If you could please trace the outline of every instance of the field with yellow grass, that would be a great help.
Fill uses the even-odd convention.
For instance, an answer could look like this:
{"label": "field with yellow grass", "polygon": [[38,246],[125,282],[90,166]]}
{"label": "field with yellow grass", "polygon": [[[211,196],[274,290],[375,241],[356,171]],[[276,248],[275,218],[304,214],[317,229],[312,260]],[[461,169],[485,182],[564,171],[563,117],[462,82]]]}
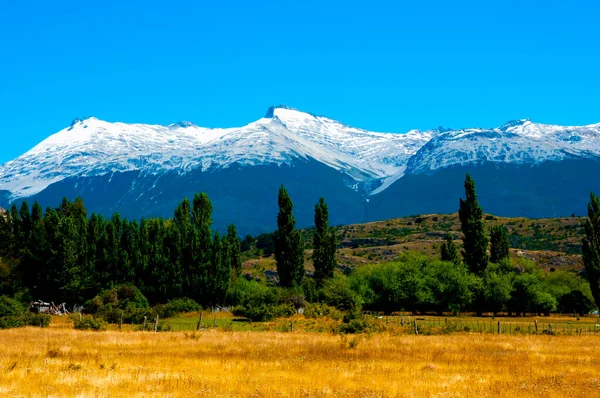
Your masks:
{"label": "field with yellow grass", "polygon": [[431,336],[394,335],[389,333],[349,336],[320,333],[249,332],[213,330],[198,332],[85,332],[59,328],[27,328],[0,331],[0,396],[7,397],[288,397],[482,397],[557,397],[600,396],[600,336],[495,335],[471,333]]}

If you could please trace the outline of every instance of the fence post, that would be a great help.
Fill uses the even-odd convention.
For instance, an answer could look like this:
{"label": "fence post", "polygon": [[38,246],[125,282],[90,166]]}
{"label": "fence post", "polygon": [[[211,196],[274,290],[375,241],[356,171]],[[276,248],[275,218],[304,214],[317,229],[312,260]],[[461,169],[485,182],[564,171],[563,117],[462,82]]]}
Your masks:
{"label": "fence post", "polygon": [[124,312],[122,309],[120,320],[119,328],[122,332],[123,322],[123,312]]}
{"label": "fence post", "polygon": [[213,323],[213,327],[216,328],[216,311],[214,314]]}
{"label": "fence post", "polygon": [[199,322],[198,320],[196,331],[199,331],[201,327],[203,314],[201,311],[200,313]]}
{"label": "fence post", "polygon": [[538,334],[538,321],[539,320],[535,319],[535,333]]}
{"label": "fence post", "polygon": [[156,334],[158,327],[158,322],[159,318],[158,314],[157,314],[154,327],[154,331]]}
{"label": "fence post", "polygon": [[497,327],[498,331],[498,334],[501,334],[501,324],[499,320],[498,323]]}
{"label": "fence post", "polygon": [[551,334],[552,332],[552,328],[550,322],[548,325],[548,333]]}
{"label": "fence post", "polygon": [[414,321],[414,325],[415,335],[418,335],[418,330],[417,321],[415,317]]}
{"label": "fence post", "polygon": [[147,321],[147,316],[144,316],[143,331],[145,332],[146,325]]}
{"label": "fence post", "polygon": [[293,321],[290,321],[290,331],[293,332],[294,330]]}

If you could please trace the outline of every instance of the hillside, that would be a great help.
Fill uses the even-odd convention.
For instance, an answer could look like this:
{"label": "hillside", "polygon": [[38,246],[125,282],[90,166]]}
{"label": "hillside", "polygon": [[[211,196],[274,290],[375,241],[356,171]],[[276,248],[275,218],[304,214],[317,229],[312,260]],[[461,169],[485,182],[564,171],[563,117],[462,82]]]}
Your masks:
{"label": "hillside", "polygon": [[[462,244],[460,236],[460,224],[457,213],[452,214],[435,214],[419,215],[369,223],[338,226],[337,231],[339,242],[337,257],[340,270],[345,271],[366,264],[394,261],[400,253],[411,251],[421,252],[431,256],[439,256],[441,245],[447,231],[452,233],[458,246]],[[560,269],[568,271],[579,272],[583,269],[581,254],[581,240],[583,236],[583,217],[534,219],[522,218],[508,218],[486,215],[486,229],[499,225],[505,226],[508,230],[511,247],[511,256],[529,258],[545,270]],[[259,257],[246,253],[247,259],[244,264],[246,272],[259,277],[263,275],[270,277],[275,269],[275,261],[273,256]],[[312,237],[312,229],[303,230],[305,241],[309,248]],[[313,251],[306,249],[307,271],[312,272],[312,264],[310,258]]]}

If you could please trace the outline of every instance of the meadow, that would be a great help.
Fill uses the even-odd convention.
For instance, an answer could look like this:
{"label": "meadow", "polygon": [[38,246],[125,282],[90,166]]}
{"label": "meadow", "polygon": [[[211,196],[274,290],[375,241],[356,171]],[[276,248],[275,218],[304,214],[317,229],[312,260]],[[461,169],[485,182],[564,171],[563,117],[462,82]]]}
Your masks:
{"label": "meadow", "polygon": [[76,331],[62,323],[49,328],[25,328],[0,331],[0,396],[15,397],[371,397],[516,397],[571,397],[600,395],[600,335],[546,335],[459,333],[445,335],[419,336],[386,332],[343,336],[330,333],[228,331],[219,328],[193,332],[175,332],[163,333],[120,331],[90,332]]}

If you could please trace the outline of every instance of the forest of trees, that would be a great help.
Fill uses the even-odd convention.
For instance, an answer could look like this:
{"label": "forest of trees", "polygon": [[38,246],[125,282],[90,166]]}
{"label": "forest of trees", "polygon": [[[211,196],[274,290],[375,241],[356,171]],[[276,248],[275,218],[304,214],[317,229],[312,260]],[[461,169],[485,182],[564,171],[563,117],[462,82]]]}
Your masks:
{"label": "forest of trees", "polygon": [[139,221],[123,219],[117,214],[108,219],[96,214],[89,216],[81,199],[70,202],[65,198],[57,209],[47,208],[44,213],[36,202],[31,208],[23,201],[19,209],[15,205],[4,217],[0,217],[0,257],[7,259],[8,265],[3,274],[0,287],[2,294],[13,294],[20,290],[27,290],[32,297],[50,299],[58,302],[81,303],[107,288],[128,283],[133,284],[152,302],[165,302],[176,297],[187,297],[206,305],[223,304],[230,282],[241,275],[240,245],[235,226],[230,226],[227,235],[221,236],[211,231],[212,204],[206,194],[197,194],[191,202],[185,198],[176,208],[172,219],[143,219]]}
{"label": "forest of trees", "polygon": [[[297,308],[315,303],[338,310],[355,312],[364,309],[381,311],[450,312],[474,311],[478,314],[506,311],[513,314],[562,312],[583,314],[593,309],[600,298],[600,204],[595,196],[591,196],[583,249],[586,278],[570,272],[558,271],[547,273],[527,259],[510,259],[507,231],[502,227],[493,227],[487,232],[482,211],[477,200],[474,181],[467,175],[465,182],[465,198],[459,201],[462,247],[456,245],[454,237],[448,232],[441,249],[440,259],[416,253],[404,253],[395,262],[360,266],[347,275],[337,270],[336,256],[337,240],[335,228],[329,225],[328,208],[323,198],[316,202],[312,242],[304,242],[302,233],[296,229],[292,200],[283,185],[278,194],[277,230],[273,233],[239,240],[235,226],[231,225],[223,236],[211,230],[212,205],[206,194],[196,194],[191,202],[186,198],[177,206],[171,219],[126,220],[115,214],[109,219],[97,214],[88,215],[82,199],[64,200],[59,207],[42,209],[38,203],[15,205],[0,218],[0,295],[16,297],[22,301],[33,298],[71,303],[85,303],[89,310],[100,312],[106,309],[104,304],[120,294],[142,307],[179,300],[183,307],[232,305],[239,314],[254,320],[263,320],[293,314]],[[242,270],[242,253],[261,247],[263,254],[274,254],[279,282],[271,284],[244,277]],[[307,243],[313,247],[314,276],[306,277],[305,250]]]}

